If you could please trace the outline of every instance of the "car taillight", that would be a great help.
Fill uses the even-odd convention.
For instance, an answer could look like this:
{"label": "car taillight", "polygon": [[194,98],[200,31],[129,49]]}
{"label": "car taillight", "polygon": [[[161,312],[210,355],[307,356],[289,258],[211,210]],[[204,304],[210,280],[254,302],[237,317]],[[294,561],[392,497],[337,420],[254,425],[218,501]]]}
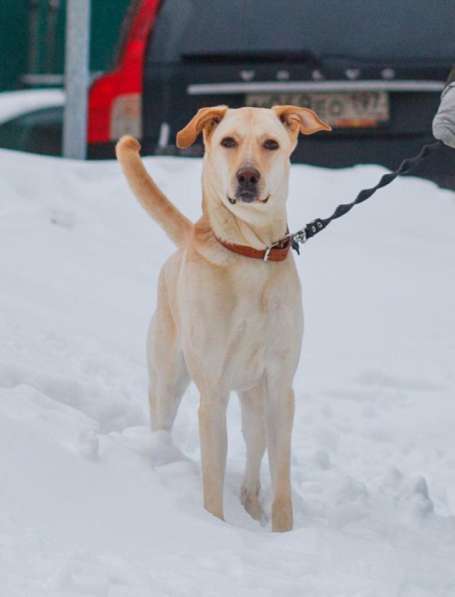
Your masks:
{"label": "car taillight", "polygon": [[120,95],[113,100],[111,111],[110,134],[111,140],[117,140],[123,135],[129,134],[137,138],[142,137],[142,94],[138,93],[132,93],[130,94]]}
{"label": "car taillight", "polygon": [[89,144],[114,142],[124,134],[130,134],[140,138],[142,134],[142,100],[144,63],[148,37],[154,22],[159,4],[159,0],[139,0],[137,9],[134,14],[132,19],[117,68],[113,72],[107,73],[96,80],[91,87],[89,97],[88,140]]}

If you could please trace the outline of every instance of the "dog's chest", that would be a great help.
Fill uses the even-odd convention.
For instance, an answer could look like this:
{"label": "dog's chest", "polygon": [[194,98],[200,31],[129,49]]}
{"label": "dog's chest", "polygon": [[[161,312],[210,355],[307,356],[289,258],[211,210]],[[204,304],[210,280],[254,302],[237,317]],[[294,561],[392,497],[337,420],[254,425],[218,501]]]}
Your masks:
{"label": "dog's chest", "polygon": [[190,302],[191,319],[186,322],[189,333],[187,347],[198,361],[203,356],[206,370],[214,375],[228,381],[232,389],[242,389],[253,386],[262,376],[269,360],[278,354],[285,357],[290,348],[299,345],[300,323],[301,317],[300,288],[296,273],[290,268],[274,269],[271,276],[271,264],[249,262],[244,266],[230,271],[228,275],[215,271],[209,276],[204,275],[200,284],[191,286],[195,289],[191,297],[186,297]]}

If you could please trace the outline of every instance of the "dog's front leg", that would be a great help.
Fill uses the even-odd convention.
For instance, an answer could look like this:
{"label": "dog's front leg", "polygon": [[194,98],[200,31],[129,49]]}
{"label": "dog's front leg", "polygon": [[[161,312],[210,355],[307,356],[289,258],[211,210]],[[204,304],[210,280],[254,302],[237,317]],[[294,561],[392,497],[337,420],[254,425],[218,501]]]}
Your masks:
{"label": "dog's front leg", "polygon": [[201,392],[199,411],[199,427],[201,450],[203,485],[204,507],[215,516],[224,519],[223,506],[223,489],[227,449],[226,412],[228,395],[221,395],[217,392]]}
{"label": "dog's front leg", "polygon": [[272,531],[287,531],[292,529],[293,521],[290,474],[291,439],[294,413],[294,394],[292,388],[280,388],[270,383],[268,388],[266,421],[268,450],[273,493],[272,512]]}

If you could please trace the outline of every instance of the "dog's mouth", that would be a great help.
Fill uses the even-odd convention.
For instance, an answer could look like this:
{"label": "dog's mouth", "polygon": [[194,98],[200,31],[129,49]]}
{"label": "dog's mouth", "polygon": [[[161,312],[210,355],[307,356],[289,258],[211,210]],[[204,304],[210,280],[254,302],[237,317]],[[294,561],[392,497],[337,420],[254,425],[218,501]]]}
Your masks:
{"label": "dog's mouth", "polygon": [[268,202],[270,198],[270,193],[262,200],[255,192],[247,191],[242,191],[237,193],[234,198],[227,195],[228,201],[234,206],[237,202],[250,203],[255,203],[253,202],[264,204]]}

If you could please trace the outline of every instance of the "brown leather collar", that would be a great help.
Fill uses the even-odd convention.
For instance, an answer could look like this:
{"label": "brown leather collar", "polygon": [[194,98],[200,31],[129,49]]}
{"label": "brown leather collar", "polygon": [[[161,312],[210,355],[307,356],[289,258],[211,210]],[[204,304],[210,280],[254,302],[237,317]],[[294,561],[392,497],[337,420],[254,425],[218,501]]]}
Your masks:
{"label": "brown leather collar", "polygon": [[216,240],[227,249],[243,256],[258,259],[265,261],[281,261],[285,260],[289,252],[291,245],[290,239],[286,239],[273,246],[263,250],[259,250],[249,246],[232,243],[223,240],[215,236]]}

